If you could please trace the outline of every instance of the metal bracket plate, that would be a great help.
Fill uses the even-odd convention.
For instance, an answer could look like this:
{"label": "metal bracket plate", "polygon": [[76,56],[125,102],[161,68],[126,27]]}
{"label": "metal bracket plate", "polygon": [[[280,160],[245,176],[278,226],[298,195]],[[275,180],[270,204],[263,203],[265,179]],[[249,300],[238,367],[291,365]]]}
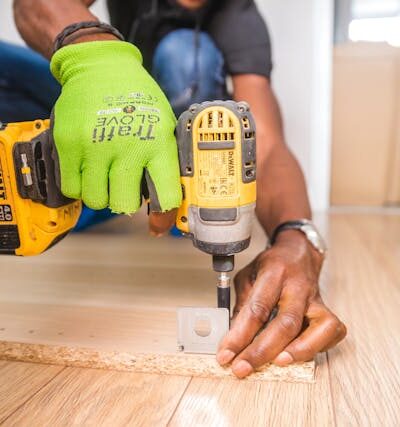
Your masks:
{"label": "metal bracket plate", "polygon": [[178,349],[187,353],[216,354],[220,342],[229,330],[229,311],[224,308],[187,307],[186,307],[180,307],[177,311],[178,333]]}

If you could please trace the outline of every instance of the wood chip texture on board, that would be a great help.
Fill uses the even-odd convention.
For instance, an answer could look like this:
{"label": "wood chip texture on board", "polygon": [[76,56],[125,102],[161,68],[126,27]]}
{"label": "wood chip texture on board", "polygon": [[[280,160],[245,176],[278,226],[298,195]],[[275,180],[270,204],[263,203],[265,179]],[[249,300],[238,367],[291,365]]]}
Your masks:
{"label": "wood chip texture on board", "polygon": [[[201,377],[226,378],[235,378],[230,369],[222,367],[215,361],[215,356],[209,355],[169,354],[135,354],[126,352],[104,351],[71,347],[9,342],[0,341],[0,359],[78,367],[104,369],[143,373],[152,373]],[[270,364],[266,365],[260,370],[251,375],[247,380],[265,380],[314,383],[315,361],[300,364],[296,364],[286,367],[280,367]]]}

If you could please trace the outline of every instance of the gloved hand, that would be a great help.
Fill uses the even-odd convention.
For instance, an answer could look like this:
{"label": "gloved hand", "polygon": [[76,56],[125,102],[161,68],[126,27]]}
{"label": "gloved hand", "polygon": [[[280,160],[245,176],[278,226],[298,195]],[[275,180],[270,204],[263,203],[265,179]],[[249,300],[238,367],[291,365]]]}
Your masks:
{"label": "gloved hand", "polygon": [[138,49],[130,43],[118,41],[95,41],[66,46],[55,53],[51,61],[51,71],[62,86],[62,92],[55,106],[53,127],[53,133],[60,163],[61,190],[66,197],[81,199],[91,209],[101,209],[109,206],[113,212],[131,214],[140,207],[141,195],[141,181],[145,169],[149,173],[152,201],[152,209],[161,213],[179,207],[181,201],[181,192],[177,148],[174,132],[176,120],[168,101],[157,84],[142,66],[142,58]]}

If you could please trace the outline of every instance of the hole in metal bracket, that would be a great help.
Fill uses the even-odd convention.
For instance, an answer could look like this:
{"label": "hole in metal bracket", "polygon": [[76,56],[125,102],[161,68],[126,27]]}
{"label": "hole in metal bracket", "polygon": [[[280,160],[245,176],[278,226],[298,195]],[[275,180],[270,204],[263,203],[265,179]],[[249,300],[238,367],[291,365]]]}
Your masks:
{"label": "hole in metal bracket", "polygon": [[204,316],[196,317],[196,321],[194,327],[194,331],[198,336],[202,337],[206,337],[210,335],[212,327],[211,326],[211,321],[209,317]]}

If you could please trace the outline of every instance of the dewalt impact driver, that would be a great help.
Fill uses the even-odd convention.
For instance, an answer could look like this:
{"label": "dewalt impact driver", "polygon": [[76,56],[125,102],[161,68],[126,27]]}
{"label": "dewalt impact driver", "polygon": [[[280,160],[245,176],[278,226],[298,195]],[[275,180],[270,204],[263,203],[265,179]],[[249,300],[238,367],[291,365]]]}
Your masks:
{"label": "dewalt impact driver", "polygon": [[234,269],[234,254],[242,251],[249,246],[256,201],[256,149],[255,124],[247,103],[230,101],[216,101],[193,105],[179,117],[177,132],[183,200],[177,216],[177,228],[191,236],[194,246],[212,256],[214,270],[219,273],[217,284],[218,288],[218,307],[230,310],[230,279],[228,273]]}

